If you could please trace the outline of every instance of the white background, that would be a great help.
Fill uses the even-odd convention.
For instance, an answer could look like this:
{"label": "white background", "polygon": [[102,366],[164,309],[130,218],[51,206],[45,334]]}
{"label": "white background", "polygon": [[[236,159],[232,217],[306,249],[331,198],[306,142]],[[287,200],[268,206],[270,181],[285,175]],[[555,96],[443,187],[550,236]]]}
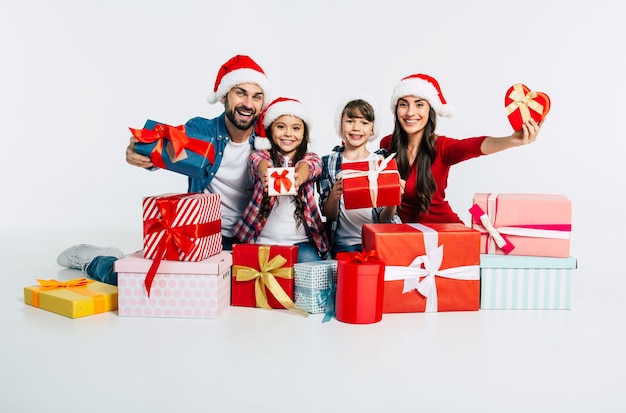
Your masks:
{"label": "white background", "polygon": [[[229,411],[251,410],[255,399],[266,407],[282,397],[289,402],[273,409],[279,411],[318,411],[327,390],[345,410],[377,411],[389,407],[406,410],[451,411],[473,407],[488,411],[608,411],[624,405],[623,256],[624,99],[626,95],[623,15],[614,1],[357,1],[137,1],[2,1],[0,5],[0,122],[3,138],[0,169],[2,260],[8,285],[2,288],[0,358],[0,411],[36,411],[36,405],[62,412],[59,394],[77,386],[88,390],[68,405],[90,398],[99,398],[92,411],[104,411],[116,405],[122,411],[143,411],[140,407],[157,407],[156,411]],[[504,93],[518,81],[551,97],[552,109],[535,144],[463,163],[452,169],[447,196],[466,223],[474,192],[564,193],[573,203],[572,255],[577,258],[574,310],[563,312],[512,312],[387,316],[377,326],[319,325],[319,318],[298,320],[252,309],[233,308],[224,319],[198,323],[188,320],[119,320],[114,313],[77,321],[23,307],[21,288],[36,279],[77,276],[60,270],[54,261],[59,251],[75,243],[111,244],[131,253],[141,247],[141,200],[144,196],[186,190],[186,177],[166,171],[149,172],[127,165],[124,155],[131,127],[141,127],[147,118],[178,125],[195,116],[216,117],[224,107],[206,103],[219,66],[235,54],[249,54],[264,68],[272,84],[272,94],[300,99],[313,117],[312,149],[324,156],[340,141],[334,130],[334,110],[340,98],[358,89],[375,100],[384,135],[394,126],[388,100],[394,86],[405,75],[421,72],[438,78],[447,101],[457,108],[455,118],[439,120],[438,133],[457,138],[481,135],[504,136],[512,132],[504,111]],[[259,341],[270,340],[283,350],[279,371],[260,354],[251,355]],[[219,365],[199,360],[200,371],[181,362],[202,349],[226,353]],[[92,356],[88,361],[56,361],[50,353],[71,351]],[[144,370],[156,359],[167,366],[160,381]],[[227,360],[248,360],[255,374],[228,365]],[[305,370],[293,375],[299,359],[310,357]],[[197,379],[202,376],[216,393],[198,398],[207,388]],[[37,402],[17,394],[43,392]],[[134,352],[151,356],[134,366]],[[214,366],[227,383],[213,377]],[[174,332],[163,343],[163,329]],[[125,359],[124,369],[114,362]]]}

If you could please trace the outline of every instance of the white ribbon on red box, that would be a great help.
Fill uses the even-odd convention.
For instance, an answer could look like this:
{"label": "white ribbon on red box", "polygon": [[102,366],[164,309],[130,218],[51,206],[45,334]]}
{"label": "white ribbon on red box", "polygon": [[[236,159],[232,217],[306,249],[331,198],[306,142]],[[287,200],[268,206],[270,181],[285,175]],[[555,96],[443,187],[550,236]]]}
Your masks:
{"label": "white ribbon on red box", "polygon": [[337,179],[344,178],[353,178],[367,176],[369,184],[369,189],[373,207],[377,208],[378,190],[378,179],[380,174],[397,174],[399,177],[399,172],[396,170],[386,170],[387,167],[391,160],[395,157],[396,153],[394,152],[382,160],[380,164],[378,164],[377,160],[369,160],[369,171],[363,171],[351,169],[347,169],[343,170],[337,174]]}
{"label": "white ribbon on red box", "polygon": [[[444,245],[438,245],[438,233],[433,229],[422,224],[415,223],[407,224],[423,233],[423,237],[425,249],[425,255],[417,256],[409,266],[385,266],[385,281],[404,280],[403,294],[416,289],[420,294],[426,298],[426,307],[425,312],[438,312],[438,301],[435,275],[436,276],[460,280],[480,280],[480,269],[478,265],[474,265],[454,267],[446,269],[440,269],[444,253]],[[421,281],[420,277],[424,277]]]}

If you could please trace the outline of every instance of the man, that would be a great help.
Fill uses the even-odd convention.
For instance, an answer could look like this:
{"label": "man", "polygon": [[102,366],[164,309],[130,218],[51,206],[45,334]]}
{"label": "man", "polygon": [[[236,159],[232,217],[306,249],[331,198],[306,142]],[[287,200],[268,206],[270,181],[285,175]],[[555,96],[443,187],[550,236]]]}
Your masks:
{"label": "man", "polygon": [[[186,131],[195,136],[201,135],[206,140],[212,143],[215,149],[215,161],[210,170],[206,179],[189,178],[188,192],[198,192],[219,193],[222,204],[222,234],[223,248],[230,251],[236,239],[232,231],[236,222],[241,216],[250,199],[252,188],[252,180],[248,171],[247,162],[252,149],[269,149],[270,144],[268,140],[257,136],[254,132],[254,125],[261,111],[270,101],[268,80],[262,68],[248,56],[236,55],[223,64],[218,72],[213,90],[208,99],[211,104],[218,102],[224,103],[224,112],[218,117],[211,119],[196,117],[188,121],[185,125]],[[58,264],[65,267],[81,269],[96,280],[117,285],[117,275],[113,271],[113,263],[124,255],[119,249],[99,247],[86,244],[81,244],[69,248],[62,252],[57,259]],[[150,158],[136,152],[134,137],[126,150],[126,160],[130,165],[146,168],[153,168]]]}

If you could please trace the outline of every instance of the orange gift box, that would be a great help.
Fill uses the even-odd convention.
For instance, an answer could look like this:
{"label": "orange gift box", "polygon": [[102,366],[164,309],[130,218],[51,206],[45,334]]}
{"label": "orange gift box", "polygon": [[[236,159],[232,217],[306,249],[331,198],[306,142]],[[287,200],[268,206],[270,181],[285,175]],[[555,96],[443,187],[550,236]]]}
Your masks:
{"label": "orange gift box", "polygon": [[342,170],[338,176],[342,178],[343,186],[343,198],[346,209],[370,208],[375,207],[392,206],[400,204],[400,177],[397,168],[396,160],[391,155],[382,161],[352,162],[346,164],[342,164]]}
{"label": "orange gift box", "polygon": [[285,246],[250,244],[234,244],[233,249],[233,265],[231,283],[231,306],[239,306],[284,309],[294,309],[293,299],[294,295],[294,265],[297,261],[298,253],[298,246]]}
{"label": "orange gift box", "polygon": [[462,224],[427,224],[364,224],[362,231],[363,250],[375,250],[379,258],[386,263],[384,288],[383,313],[414,312],[473,311],[479,310],[480,300],[480,233]]}

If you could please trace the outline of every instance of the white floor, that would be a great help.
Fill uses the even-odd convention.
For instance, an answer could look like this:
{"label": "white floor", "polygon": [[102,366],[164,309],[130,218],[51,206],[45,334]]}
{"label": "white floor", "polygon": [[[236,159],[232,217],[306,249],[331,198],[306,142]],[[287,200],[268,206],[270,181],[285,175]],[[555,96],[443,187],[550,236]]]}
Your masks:
{"label": "white floor", "polygon": [[[303,318],[279,311],[231,307],[217,320],[123,318],[112,312],[74,320],[23,304],[23,286],[35,284],[35,278],[71,279],[81,275],[78,271],[62,269],[55,264],[56,254],[67,245],[70,235],[2,235],[3,286],[0,290],[0,412],[213,412],[367,412],[410,411],[433,412],[626,412],[626,388],[625,279],[613,271],[599,269],[601,278],[589,264],[575,271],[573,309],[557,311],[491,311],[427,314],[387,314],[379,324],[353,326],[336,321],[321,324],[322,315]],[[135,241],[131,239],[121,246],[128,249]]]}

